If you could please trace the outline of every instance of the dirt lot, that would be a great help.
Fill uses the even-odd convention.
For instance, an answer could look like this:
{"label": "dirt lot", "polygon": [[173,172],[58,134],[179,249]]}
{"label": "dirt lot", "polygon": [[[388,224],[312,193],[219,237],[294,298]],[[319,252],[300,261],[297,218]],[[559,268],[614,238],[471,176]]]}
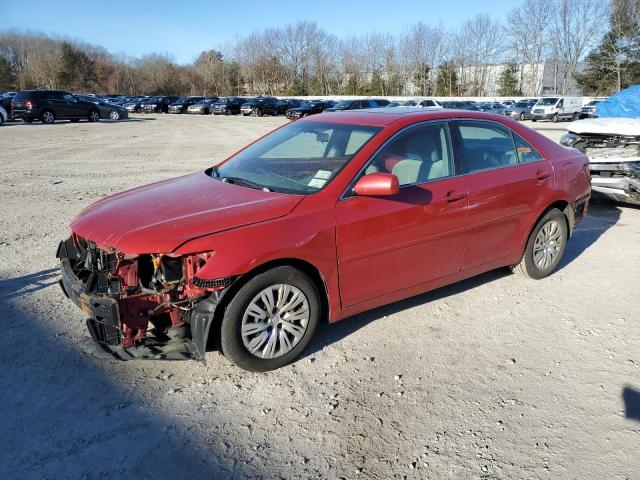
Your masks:
{"label": "dirt lot", "polygon": [[[320,328],[304,357],[293,365],[264,375],[237,370],[217,352],[208,353],[206,363],[153,361],[121,362],[88,355],[82,312],[65,299],[57,284],[55,249],[72,217],[86,204],[123,189],[203,168],[284,121],[273,118],[155,116],[136,116],[126,123],[19,125],[0,128],[1,173],[0,264],[0,404],[0,479],[121,478],[351,478],[623,479],[640,478],[640,247],[640,208],[593,204],[570,242],[559,272],[542,281],[526,281],[501,270]],[[562,134],[563,124],[537,124],[555,140]]]}

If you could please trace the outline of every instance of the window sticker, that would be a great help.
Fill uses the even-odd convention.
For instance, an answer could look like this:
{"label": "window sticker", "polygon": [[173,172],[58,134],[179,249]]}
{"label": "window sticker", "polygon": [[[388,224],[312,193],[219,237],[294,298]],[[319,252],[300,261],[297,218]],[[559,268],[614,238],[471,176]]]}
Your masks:
{"label": "window sticker", "polygon": [[325,185],[326,181],[325,179],[317,178],[318,177],[311,179],[311,180],[308,184],[308,186],[317,188],[321,188]]}
{"label": "window sticker", "polygon": [[318,179],[328,179],[331,175],[332,172],[330,171],[322,170],[318,170],[314,177]]}
{"label": "window sticker", "polygon": [[519,154],[522,154],[531,153],[532,150],[531,147],[518,147],[517,150]]}

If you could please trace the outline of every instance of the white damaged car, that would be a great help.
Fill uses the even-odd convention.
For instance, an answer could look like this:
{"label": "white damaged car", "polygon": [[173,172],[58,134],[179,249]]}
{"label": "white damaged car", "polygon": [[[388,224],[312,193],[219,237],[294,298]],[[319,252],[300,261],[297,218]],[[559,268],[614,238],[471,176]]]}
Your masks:
{"label": "white damaged car", "polygon": [[586,154],[589,159],[592,189],[596,193],[616,201],[627,202],[640,205],[640,119],[626,118],[594,118],[575,121],[567,126],[568,132],[562,136],[560,143],[565,146],[575,148]]}

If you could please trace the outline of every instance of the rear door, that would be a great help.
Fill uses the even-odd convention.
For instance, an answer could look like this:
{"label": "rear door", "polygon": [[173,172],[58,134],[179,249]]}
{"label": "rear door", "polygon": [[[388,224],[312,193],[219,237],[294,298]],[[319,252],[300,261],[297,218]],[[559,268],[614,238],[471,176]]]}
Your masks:
{"label": "rear door", "polygon": [[467,243],[464,258],[464,270],[491,263],[500,259],[517,255],[521,248],[523,238],[528,234],[537,215],[547,203],[553,187],[553,171],[551,163],[543,159],[537,151],[521,137],[517,137],[518,143],[514,142],[515,133],[500,123],[486,120],[456,120],[453,129],[457,149],[469,190],[469,209]]}
{"label": "rear door", "polygon": [[336,204],[336,238],[342,307],[347,307],[458,272],[462,268],[467,216],[467,195],[466,178],[456,174],[447,122],[427,122],[407,129],[392,139],[365,167],[360,176],[377,172],[392,173],[398,177],[401,187],[398,195],[387,197],[374,197],[347,195]]}

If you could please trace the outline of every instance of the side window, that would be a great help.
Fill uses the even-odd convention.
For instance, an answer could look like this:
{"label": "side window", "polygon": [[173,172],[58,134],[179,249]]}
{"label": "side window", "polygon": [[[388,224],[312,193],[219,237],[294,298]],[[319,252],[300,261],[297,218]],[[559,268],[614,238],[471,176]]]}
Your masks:
{"label": "side window", "polygon": [[525,140],[520,136],[514,132],[512,132],[516,148],[520,163],[524,163],[535,162],[543,160],[543,157]]}
{"label": "side window", "polygon": [[495,123],[476,121],[458,121],[457,124],[461,139],[461,158],[464,173],[468,173],[518,164],[518,158],[510,131],[506,128]]}
{"label": "side window", "polygon": [[564,104],[564,102],[562,98],[558,103],[557,106],[557,108],[562,108]]}
{"label": "side window", "polygon": [[379,107],[379,104],[375,101],[369,101],[364,103],[368,103],[367,107],[370,108],[375,108]]}
{"label": "side window", "polygon": [[391,173],[398,177],[400,186],[423,183],[429,181],[454,175],[453,157],[451,153],[448,131],[446,123],[431,123],[411,128],[394,139],[381,150],[366,170],[366,174],[378,172]]}
{"label": "side window", "polygon": [[76,98],[72,95],[68,93],[63,93],[63,100],[67,101],[68,102],[77,102]]}
{"label": "side window", "polygon": [[64,97],[62,92],[50,92],[47,94],[42,96],[48,100],[53,100],[60,101],[64,100]]}
{"label": "side window", "polygon": [[422,106],[425,107],[430,107],[435,106],[435,103],[431,100],[425,100],[422,102]]}

